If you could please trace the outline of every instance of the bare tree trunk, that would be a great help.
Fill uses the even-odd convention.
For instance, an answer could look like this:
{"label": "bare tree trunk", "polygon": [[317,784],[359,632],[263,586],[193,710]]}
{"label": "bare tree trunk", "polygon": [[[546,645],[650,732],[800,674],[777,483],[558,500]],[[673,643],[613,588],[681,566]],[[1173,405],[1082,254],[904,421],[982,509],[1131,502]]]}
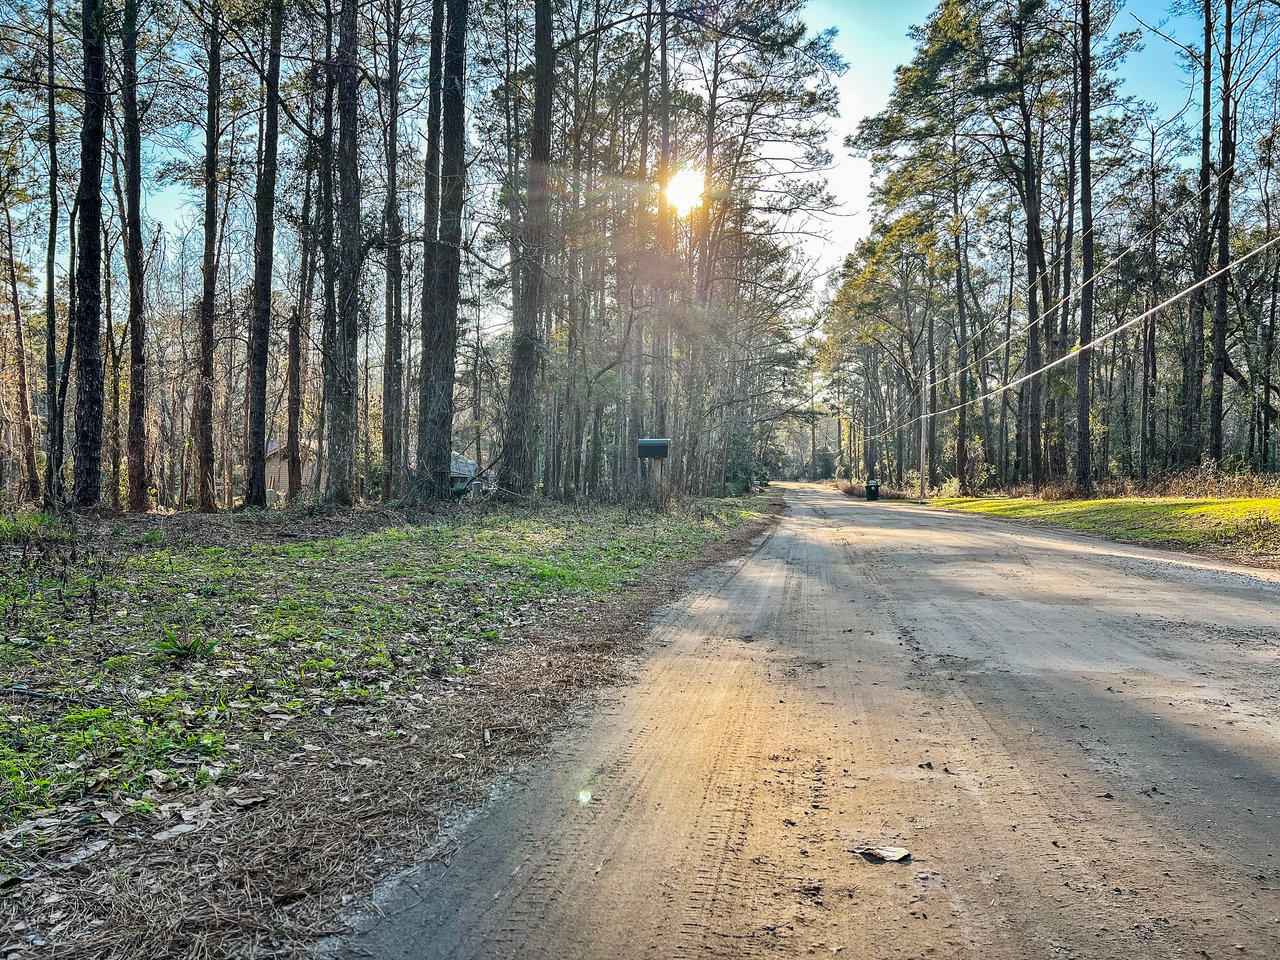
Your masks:
{"label": "bare tree trunk", "polygon": [[[1203,286],[1192,292],[1189,309],[1189,328],[1179,464],[1189,466],[1200,462],[1203,452],[1202,401],[1204,374],[1204,316],[1207,305],[1207,292]],[[1211,177],[1210,143],[1211,139],[1213,15],[1211,0],[1202,0],[1204,26],[1202,68],[1202,104],[1197,235],[1195,255],[1195,281],[1201,281],[1207,276],[1211,245],[1210,199]]]}
{"label": "bare tree trunk", "polygon": [[423,351],[430,357],[430,380],[422,386],[426,396],[427,435],[426,460],[422,466],[425,494],[436,499],[449,497],[452,456],[452,424],[454,412],[454,381],[456,369],[459,286],[462,238],[462,217],[466,190],[465,147],[465,51],[469,0],[448,0],[442,91],[442,152],[440,237],[436,249],[435,265],[437,271],[436,302],[432,322],[423,343]]}
{"label": "bare tree trunk", "polygon": [[208,70],[205,127],[203,255],[202,264],[202,290],[199,314],[199,366],[192,421],[196,459],[196,507],[203,512],[216,511],[213,421],[213,393],[218,230],[217,210],[218,196],[218,162],[221,86],[221,4],[215,0],[208,5],[210,20],[207,29]]}
{"label": "bare tree trunk", "polygon": [[[665,266],[670,264],[673,253],[672,218],[666,190],[671,174],[672,155],[671,104],[671,80],[669,66],[669,26],[667,0],[659,0],[659,92],[660,142],[658,172],[658,218],[657,241],[659,262]],[[657,307],[653,335],[653,360],[651,364],[651,394],[654,406],[653,426],[656,436],[667,437],[670,433],[668,420],[670,392],[671,328],[667,313],[670,303],[670,289],[665,277],[660,277],[657,292]]]}
{"label": "bare tree trunk", "polygon": [[399,52],[402,10],[402,0],[386,0],[388,51],[387,79],[388,95],[388,112],[385,145],[387,169],[387,191],[384,212],[384,226],[387,242],[385,349],[383,369],[383,400],[382,451],[384,463],[383,499],[399,498],[403,490],[404,468],[401,447],[402,424],[403,356],[402,310],[403,306],[402,226],[398,185],[398,162],[400,99],[400,75]]}
{"label": "bare tree trunk", "polygon": [[[953,253],[955,260],[954,289],[959,340],[958,380],[959,400],[956,458],[956,469],[961,495],[969,493],[968,442],[968,340],[967,307],[964,291],[965,253],[961,241],[961,227],[960,190],[958,182],[953,182],[952,191],[954,229],[953,240]],[[937,380],[937,374],[931,368],[930,379]]]}
{"label": "bare tree trunk", "polygon": [[444,0],[432,0],[432,13],[428,81],[428,105],[426,159],[424,182],[424,233],[421,319],[421,337],[416,455],[416,483],[419,493],[426,495],[428,453],[431,423],[429,386],[432,378],[432,359],[428,349],[438,309],[438,267],[437,263],[440,220],[440,140],[445,9]]}
{"label": "bare tree trunk", "polygon": [[108,457],[110,464],[110,484],[109,505],[114,512],[120,509],[122,461],[122,449],[120,429],[121,397],[122,388],[121,379],[122,352],[127,338],[127,330],[122,334],[120,343],[116,342],[113,305],[113,244],[109,230],[104,230],[106,251],[104,257],[103,300],[107,354],[107,367],[110,372],[110,408]]}
{"label": "bare tree trunk", "polygon": [[543,302],[546,258],[549,234],[549,196],[551,145],[551,119],[555,54],[553,42],[550,0],[535,0],[535,51],[534,102],[529,164],[526,216],[521,233],[520,290],[514,305],[511,370],[507,404],[507,421],[504,439],[503,485],[514,492],[526,494],[532,491],[535,455],[534,442],[534,382],[537,364],[538,336],[537,325]]}
{"label": "bare tree trunk", "polygon": [[79,258],[75,277],[76,299],[76,358],[77,374],[74,502],[81,508],[95,507],[100,499],[103,408],[103,372],[99,340],[101,328],[102,167],[106,105],[105,68],[105,48],[100,0],[82,0],[82,27],[84,107],[81,131],[81,160],[77,204],[79,213],[78,244]]}
{"label": "bare tree trunk", "polygon": [[[1155,432],[1154,403],[1155,371],[1155,330],[1154,317],[1144,321],[1141,328],[1143,373],[1142,378],[1140,452],[1139,477],[1144,482],[1148,479],[1152,457]],[[1150,129],[1150,149],[1148,175],[1149,197],[1149,226],[1148,249],[1149,273],[1146,305],[1148,310],[1155,307],[1158,302],[1157,220],[1158,214],[1156,139],[1156,129],[1153,125]]]}
{"label": "bare tree trunk", "polygon": [[[54,0],[46,0],[46,104],[49,210],[49,217],[45,255],[45,374],[49,411],[46,422],[46,467],[43,499],[48,509],[62,504],[65,493],[63,485],[63,452],[64,409],[58,388],[59,372],[57,348],[56,261],[59,214],[59,190],[58,135],[55,86]],[[73,320],[68,310],[68,349],[73,342],[71,330]]]}
{"label": "bare tree trunk", "polygon": [[1091,443],[1090,422],[1091,411],[1090,386],[1092,351],[1087,345],[1093,340],[1094,258],[1091,157],[1092,141],[1091,115],[1092,79],[1092,32],[1090,0],[1080,0],[1081,34],[1080,102],[1080,174],[1083,284],[1080,323],[1081,348],[1077,360],[1077,411],[1076,486],[1082,494],[1092,493]]}
{"label": "bare tree trunk", "polygon": [[318,245],[323,251],[322,283],[323,297],[321,344],[322,371],[321,386],[322,395],[316,427],[316,449],[317,463],[314,485],[315,495],[318,499],[328,484],[329,410],[337,389],[336,382],[341,375],[337,354],[338,323],[337,316],[337,252],[335,240],[334,159],[334,110],[335,80],[333,40],[333,13],[332,0],[325,0],[324,86],[321,133],[318,152],[320,219],[320,234]]}
{"label": "bare tree trunk", "polygon": [[249,332],[247,469],[246,507],[266,507],[266,446],[267,366],[272,313],[271,292],[274,263],[275,204],[279,126],[278,112],[283,0],[270,0],[268,5],[269,23],[268,54],[264,94],[263,156],[255,193],[255,257],[252,300],[252,314]]}
{"label": "bare tree trunk", "polygon": [[[1027,234],[1026,247],[1028,283],[1027,290],[1028,331],[1027,364],[1029,370],[1038,370],[1042,362],[1041,341],[1040,291],[1042,252],[1038,244],[1039,222],[1039,184],[1032,144],[1033,121],[1024,103],[1023,120],[1024,144],[1023,149],[1024,202],[1027,220]],[[1041,385],[1039,378],[1034,378],[1027,383],[1026,396],[1027,451],[1032,485],[1037,489],[1044,484],[1044,461],[1042,445],[1043,429],[1043,415]]]}
{"label": "bare tree trunk", "polygon": [[[1232,86],[1234,22],[1233,17],[1233,0],[1223,0],[1224,34],[1221,59],[1221,105],[1217,197],[1217,220],[1218,234],[1217,269],[1224,272],[1230,263],[1231,185],[1235,149],[1233,133]],[[1228,289],[1231,275],[1225,272],[1215,281],[1215,301],[1212,331],[1212,357],[1210,391],[1209,424],[1210,431],[1209,456],[1213,464],[1221,465],[1223,459],[1224,407],[1224,385],[1227,362],[1226,336]]]}
{"label": "bare tree trunk", "polygon": [[144,512],[150,508],[150,484],[146,462],[146,413],[148,384],[146,354],[146,325],[144,299],[144,267],[141,213],[141,135],[137,95],[138,79],[137,69],[139,28],[138,23],[138,0],[126,0],[123,15],[123,81],[122,85],[124,160],[124,247],[129,293],[128,327],[130,344],[129,359],[129,398],[127,427],[128,511]]}
{"label": "bare tree trunk", "polygon": [[[311,308],[317,253],[317,232],[313,217],[313,164],[307,163],[300,222],[302,240],[299,302],[291,313],[288,323],[286,372],[287,398],[286,457],[288,474],[287,487],[287,501],[294,503],[302,492],[302,416],[304,352],[304,335],[310,328]],[[314,96],[309,96],[307,135],[311,136],[314,105]]]}
{"label": "bare tree trunk", "polygon": [[5,209],[8,275],[15,330],[15,342],[19,428],[26,496],[34,502],[38,502],[41,491],[35,456],[35,440],[32,419],[25,338],[16,269],[13,231],[10,207],[6,196]]}
{"label": "bare tree trunk", "polygon": [[357,29],[357,0],[343,0],[339,15],[336,73],[338,126],[336,161],[338,196],[336,215],[338,236],[336,334],[333,349],[334,374],[329,395],[329,442],[330,458],[326,496],[331,502],[350,506],[355,500],[353,469],[357,426],[357,408],[359,273],[362,249],[357,129],[358,104]]}

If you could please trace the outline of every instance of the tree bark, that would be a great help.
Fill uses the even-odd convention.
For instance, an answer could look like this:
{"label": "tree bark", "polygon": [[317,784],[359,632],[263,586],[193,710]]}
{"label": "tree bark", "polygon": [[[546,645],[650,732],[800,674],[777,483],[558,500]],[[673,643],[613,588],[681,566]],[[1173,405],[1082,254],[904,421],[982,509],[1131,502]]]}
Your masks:
{"label": "tree bark", "polygon": [[38,502],[41,492],[40,480],[35,459],[35,439],[32,421],[24,323],[19,296],[12,221],[10,204],[5,202],[5,211],[9,289],[15,329],[15,347],[17,380],[19,433],[26,496],[33,502]]}
{"label": "tree bark", "polygon": [[82,33],[84,104],[81,132],[81,163],[77,198],[78,216],[78,263],[74,281],[76,296],[76,371],[77,377],[74,503],[83,510],[97,505],[100,497],[104,383],[99,339],[101,330],[102,168],[106,105],[105,48],[100,0],[82,0]]}
{"label": "tree bark", "polygon": [[462,219],[466,187],[465,64],[468,0],[448,0],[442,88],[442,150],[440,234],[434,259],[437,272],[434,318],[423,344],[423,351],[430,357],[430,378],[423,388],[426,393],[427,437],[424,490],[429,497],[443,499],[450,495],[452,455],[452,424],[454,412],[454,381],[456,369],[459,287],[462,246]]}
{"label": "tree bark", "polygon": [[537,367],[538,337],[537,325],[543,302],[549,227],[549,201],[551,142],[551,120],[555,55],[553,43],[550,0],[534,0],[535,23],[534,52],[535,58],[533,119],[528,170],[526,213],[521,236],[520,291],[514,305],[511,369],[507,403],[507,422],[504,440],[503,485],[516,494],[532,493],[535,456],[534,417],[534,381]]}
{"label": "tree bark", "polygon": [[385,145],[387,172],[386,200],[384,210],[384,227],[386,238],[385,352],[383,370],[383,398],[382,449],[384,473],[382,494],[384,499],[398,498],[402,492],[404,469],[401,448],[401,416],[403,381],[403,337],[401,323],[403,304],[402,228],[398,184],[398,152],[400,104],[400,75],[399,50],[402,10],[402,0],[386,0],[388,59],[387,71],[388,111]]}
{"label": "tree bark", "polygon": [[255,192],[255,256],[249,341],[247,451],[247,483],[245,506],[260,508],[266,507],[266,439],[267,371],[272,309],[272,280],[274,265],[275,205],[279,127],[278,113],[281,42],[283,19],[283,0],[271,0],[268,4],[268,54],[264,88],[263,156]]}
{"label": "tree bark", "polygon": [[141,209],[141,139],[138,100],[138,74],[139,0],[126,0],[123,15],[123,80],[121,94],[123,108],[124,174],[124,247],[129,293],[129,394],[127,434],[128,511],[144,512],[150,508],[150,479],[147,472],[146,449],[146,414],[148,381],[146,351],[146,325],[144,295],[144,266]]}
{"label": "tree bark", "polygon": [[[1207,292],[1202,285],[1192,292],[1189,309],[1189,329],[1181,430],[1180,465],[1185,467],[1200,463],[1203,451],[1202,407],[1204,376],[1204,317],[1207,306]],[[1211,245],[1210,193],[1211,185],[1211,162],[1210,153],[1211,133],[1213,16],[1211,0],[1202,0],[1203,15],[1202,88],[1202,104],[1197,232],[1195,256],[1195,281],[1200,282],[1207,276]]]}
{"label": "tree bark", "polygon": [[[294,503],[302,493],[302,415],[305,354],[304,335],[310,330],[311,308],[317,257],[317,225],[314,221],[314,179],[312,162],[308,158],[300,220],[301,243],[302,241],[299,301],[290,314],[287,330],[286,384],[287,394],[286,458],[287,466],[287,502]],[[314,90],[308,95],[307,137],[311,139],[314,114]]]}
{"label": "tree bark", "polygon": [[214,512],[216,508],[213,421],[213,393],[218,232],[217,206],[218,200],[218,160],[221,88],[221,6],[217,0],[209,4],[210,20],[206,30],[208,63],[206,96],[205,149],[203,169],[204,201],[202,288],[199,312],[199,359],[192,421],[196,458],[196,507],[203,512]]}
{"label": "tree bark", "polygon": [[316,447],[317,465],[313,486],[317,500],[328,486],[329,409],[337,392],[337,381],[340,375],[337,353],[338,326],[337,311],[337,249],[335,239],[334,158],[334,103],[335,89],[333,11],[332,0],[325,0],[324,85],[321,130],[318,147],[318,191],[320,206],[318,246],[323,250],[322,271],[321,275],[323,299],[321,330],[322,396],[316,427]]}
{"label": "tree bark", "polygon": [[[46,0],[46,105],[49,209],[45,256],[45,374],[49,411],[46,421],[46,466],[44,482],[44,500],[46,508],[51,509],[61,505],[65,496],[63,472],[63,439],[64,407],[59,401],[59,367],[57,353],[56,261],[59,217],[59,192],[58,133],[55,90],[56,70],[54,32],[54,0]],[[72,344],[70,311],[68,317],[68,347]]]}
{"label": "tree bark", "polygon": [[339,15],[336,72],[338,127],[336,166],[338,197],[336,213],[338,241],[336,325],[333,352],[334,373],[329,398],[329,447],[330,457],[326,495],[330,502],[350,506],[356,500],[353,471],[357,424],[359,269],[362,256],[362,238],[360,226],[360,203],[361,187],[358,163],[358,134],[357,0],[343,0]]}
{"label": "tree bark", "polygon": [[1080,348],[1077,360],[1076,411],[1077,426],[1076,485],[1079,492],[1086,495],[1092,492],[1091,444],[1090,421],[1091,412],[1090,385],[1092,350],[1087,346],[1093,340],[1094,260],[1091,154],[1092,142],[1091,111],[1092,87],[1092,29],[1090,0],[1080,0],[1081,32],[1080,105],[1080,171],[1083,287],[1082,292],[1080,324]]}
{"label": "tree bark", "polygon": [[[1221,88],[1217,198],[1217,221],[1218,232],[1217,269],[1224,272],[1230,263],[1231,185],[1235,151],[1233,131],[1232,87],[1234,23],[1233,18],[1233,0],[1224,0],[1223,12],[1224,34],[1221,59]],[[1212,352],[1209,417],[1210,434],[1209,457],[1213,464],[1220,466],[1223,460],[1224,408],[1225,375],[1228,361],[1226,344],[1228,291],[1231,273],[1223,272],[1215,282],[1215,300],[1212,330]]]}
{"label": "tree bark", "polygon": [[419,369],[418,419],[416,445],[416,486],[421,495],[427,495],[431,419],[429,386],[432,376],[432,360],[428,347],[433,335],[432,330],[437,324],[438,296],[438,275],[437,254],[440,225],[440,142],[445,9],[444,0],[432,0],[432,12],[428,77],[428,101],[427,136],[424,182],[424,234],[421,318],[421,343]]}

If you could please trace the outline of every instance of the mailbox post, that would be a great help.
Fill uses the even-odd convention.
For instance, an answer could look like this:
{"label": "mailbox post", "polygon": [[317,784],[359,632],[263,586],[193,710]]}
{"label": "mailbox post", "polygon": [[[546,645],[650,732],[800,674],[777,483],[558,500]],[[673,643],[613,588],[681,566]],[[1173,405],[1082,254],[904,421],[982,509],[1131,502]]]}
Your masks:
{"label": "mailbox post", "polygon": [[646,459],[663,460],[668,457],[671,442],[669,438],[637,439],[637,457],[642,460]]}
{"label": "mailbox post", "polygon": [[[669,438],[644,438],[637,440],[637,460],[641,475],[645,473],[644,464],[646,460],[654,461],[655,465],[654,471],[650,473],[650,490],[651,500],[655,506],[659,506],[662,498],[663,463],[669,455],[671,442]],[[656,473],[656,480],[652,479]]]}

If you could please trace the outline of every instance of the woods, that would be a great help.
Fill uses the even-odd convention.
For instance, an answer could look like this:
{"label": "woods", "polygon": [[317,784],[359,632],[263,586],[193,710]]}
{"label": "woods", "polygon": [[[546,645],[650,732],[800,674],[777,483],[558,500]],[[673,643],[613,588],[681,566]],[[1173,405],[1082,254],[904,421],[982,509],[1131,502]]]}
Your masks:
{"label": "woods", "polygon": [[[799,0],[698,4],[626,0],[342,0],[336,3],[96,0],[80,5],[20,0],[0,42],[0,148],[4,153],[5,264],[0,485],[6,504],[209,511],[311,499],[339,504],[447,498],[458,455],[513,494],[626,499],[641,490],[634,440],[652,434],[674,438],[666,477],[674,490],[699,494],[742,490],[778,448],[778,437],[808,406],[800,343],[813,318],[806,224],[833,205],[824,180],[835,77],[844,69],[827,33],[807,29]],[[701,186],[683,207],[671,202],[667,186],[682,170]],[[39,343],[45,343],[44,378],[30,376]]]}
{"label": "woods", "polygon": [[[844,148],[874,166],[870,223],[823,291],[822,239],[839,207],[828,183],[841,61],[831,31],[808,27],[801,0],[741,0],[707,5],[665,0],[355,0],[318,5],[112,0],[83,7],[22,0],[0,46],[5,221],[0,489],[7,504],[205,511],[291,502],[420,501],[448,497],[459,456],[508,495],[626,500],[649,488],[633,452],[640,436],[672,437],[671,490],[696,494],[742,491],[758,473],[870,476],[933,490],[1065,486],[1085,494],[1111,480],[1147,481],[1191,469],[1274,471],[1280,398],[1275,315],[1280,266],[1274,208],[1280,14],[1261,0],[1213,0],[1154,22],[1112,0],[944,0],[912,34],[916,56],[898,69],[887,105],[861,120]],[[1157,72],[1159,96],[1134,96],[1127,74]]]}
{"label": "woods", "polygon": [[[1090,492],[1097,481],[1146,480],[1186,469],[1274,471],[1278,461],[1276,426],[1280,397],[1276,347],[1276,301],[1280,256],[1274,248],[1275,139],[1280,117],[1280,21],[1272,4],[1227,1],[1198,4],[1191,16],[1172,11],[1182,29],[1203,23],[1196,44],[1177,41],[1174,28],[1112,1],[943,2],[914,34],[916,57],[899,69],[887,108],[863,121],[849,147],[872,159],[877,172],[872,233],[847,257],[825,314],[824,368],[839,386],[848,449],[864,452],[842,467],[904,484],[919,468],[916,452],[923,433],[925,486],[966,491],[1024,484]],[[1123,76],[1142,44],[1156,48],[1166,65],[1162,102],[1145,102],[1126,92]]]}

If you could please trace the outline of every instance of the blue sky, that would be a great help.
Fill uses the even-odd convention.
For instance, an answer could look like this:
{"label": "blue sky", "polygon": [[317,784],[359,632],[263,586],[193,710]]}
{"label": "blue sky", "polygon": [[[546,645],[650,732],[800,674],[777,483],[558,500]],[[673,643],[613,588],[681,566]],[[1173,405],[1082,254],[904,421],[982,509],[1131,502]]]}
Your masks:
{"label": "blue sky", "polygon": [[[837,160],[830,175],[831,187],[843,205],[839,215],[828,225],[830,241],[813,243],[813,253],[830,269],[868,229],[867,199],[871,168],[864,161],[849,156],[841,144],[845,136],[855,130],[861,118],[882,109],[892,88],[894,67],[909,60],[915,51],[906,33],[912,24],[923,23],[936,5],[936,0],[809,0],[806,19],[812,31],[834,26],[839,30],[835,45],[850,67],[837,83],[841,98],[841,117],[834,122],[830,144]],[[1163,115],[1179,111],[1187,98],[1187,80],[1174,49],[1169,42],[1155,35],[1144,37],[1144,48],[1131,56],[1120,71],[1124,78],[1123,93],[1157,103]],[[1112,32],[1142,29],[1135,16],[1186,43],[1195,43],[1198,25],[1195,18],[1171,17],[1163,0],[1129,0],[1111,26]]]}

